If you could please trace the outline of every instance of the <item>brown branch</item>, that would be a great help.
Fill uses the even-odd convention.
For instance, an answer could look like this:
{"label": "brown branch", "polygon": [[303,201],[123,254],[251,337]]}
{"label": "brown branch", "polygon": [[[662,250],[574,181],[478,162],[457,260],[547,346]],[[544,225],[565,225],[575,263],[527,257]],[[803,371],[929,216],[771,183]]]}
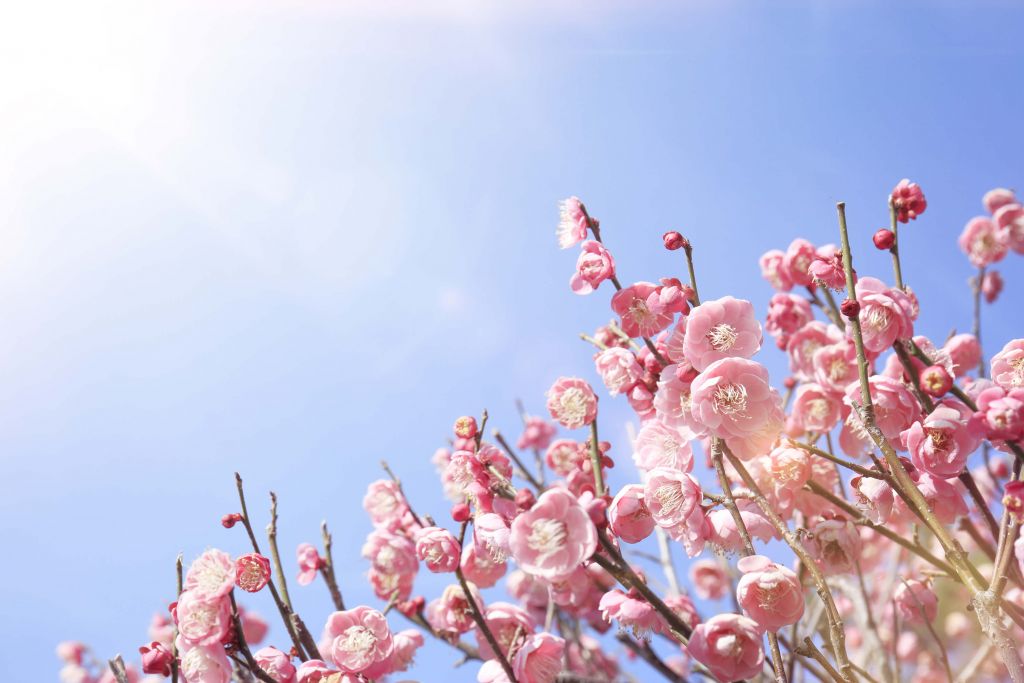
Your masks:
{"label": "brown branch", "polygon": [[270,494],[271,506],[270,508],[271,520],[267,528],[268,543],[270,547],[272,559],[274,563],[274,570],[277,574],[280,594],[285,605],[291,610],[293,609],[287,587],[286,578],[282,570],[282,565],[278,548],[277,539],[277,498],[275,493],[271,490]]}
{"label": "brown branch", "polygon": [[235,632],[237,650],[242,654],[246,664],[250,671],[256,678],[265,683],[276,683],[275,679],[262,669],[256,662],[245,639],[244,633],[239,616],[236,602],[233,589],[229,594],[231,609],[231,617]]}
{"label": "brown branch", "polygon": [[321,525],[321,529],[324,548],[324,555],[323,562],[319,570],[325,581],[328,587],[334,607],[338,611],[344,611],[345,607],[342,595],[336,580],[332,551],[332,537],[328,530],[327,522],[323,521]]}

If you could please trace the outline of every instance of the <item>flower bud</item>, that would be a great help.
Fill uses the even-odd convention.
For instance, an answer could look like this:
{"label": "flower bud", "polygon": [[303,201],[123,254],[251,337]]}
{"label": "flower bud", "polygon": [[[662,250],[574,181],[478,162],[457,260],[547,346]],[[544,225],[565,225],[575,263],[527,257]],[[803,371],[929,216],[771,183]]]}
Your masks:
{"label": "flower bud", "polygon": [[454,428],[455,435],[459,438],[464,439],[474,438],[478,431],[477,423],[474,417],[470,416],[462,416],[455,421]]}
{"label": "flower bud", "polygon": [[860,305],[857,300],[845,299],[840,306],[841,311],[844,316],[850,319],[856,318],[859,314],[860,310]]}
{"label": "flower bud", "polygon": [[141,658],[143,672],[147,674],[157,674],[166,677],[171,675],[171,664],[174,658],[172,653],[161,643],[154,641],[149,645],[139,647]]}
{"label": "flower bud", "polygon": [[691,245],[688,240],[677,231],[670,231],[663,234],[663,241],[664,245],[667,250],[677,250],[681,248],[689,249]]}
{"label": "flower bud", "polygon": [[464,503],[460,503],[453,506],[451,510],[451,515],[453,520],[458,523],[467,522],[470,518],[471,514],[469,506]]}
{"label": "flower bud", "polygon": [[231,528],[237,523],[242,520],[241,514],[237,513],[231,513],[223,516],[221,520],[222,526],[225,528]]}
{"label": "flower bud", "polygon": [[522,510],[527,510],[531,508],[536,500],[533,491],[527,488],[523,488],[518,490],[515,496],[515,502],[518,508]]}
{"label": "flower bud", "polygon": [[797,381],[795,377],[791,376],[787,376],[784,381],[784,386],[787,390],[792,389],[796,386]]}
{"label": "flower bud", "polygon": [[1008,513],[1020,524],[1024,519],[1024,482],[1014,480],[1007,483],[1005,487],[1002,502]]}
{"label": "flower bud", "polygon": [[880,250],[886,250],[891,249],[895,241],[895,235],[890,229],[882,228],[874,233],[873,238],[874,245]]}
{"label": "flower bud", "polygon": [[939,397],[945,395],[952,387],[952,378],[946,369],[939,365],[933,365],[924,369],[920,375],[920,389],[927,394],[934,397]]}
{"label": "flower bud", "polygon": [[398,602],[396,606],[397,610],[406,617],[412,617],[425,607],[425,598],[422,596],[416,596],[410,599]]}
{"label": "flower bud", "polygon": [[250,553],[239,557],[235,560],[236,585],[243,590],[252,593],[262,590],[268,582],[270,577],[270,564],[268,558],[256,553]]}

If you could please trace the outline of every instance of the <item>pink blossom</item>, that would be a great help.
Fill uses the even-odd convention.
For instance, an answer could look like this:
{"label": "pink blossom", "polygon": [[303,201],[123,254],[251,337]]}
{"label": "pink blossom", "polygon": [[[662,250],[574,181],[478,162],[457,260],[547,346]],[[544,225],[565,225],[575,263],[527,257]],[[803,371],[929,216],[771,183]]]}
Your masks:
{"label": "pink blossom", "polygon": [[267,622],[258,614],[249,610],[245,610],[239,605],[239,615],[244,636],[248,645],[257,645],[263,641],[269,629]]}
{"label": "pink blossom", "polygon": [[186,589],[180,594],[175,612],[180,635],[192,644],[204,646],[218,644],[228,635],[231,622],[229,602],[226,596],[210,598],[193,590]]}
{"label": "pink blossom", "polygon": [[56,650],[57,656],[66,663],[79,665],[82,664],[84,654],[88,649],[85,644],[78,641],[63,641],[58,644]]}
{"label": "pink blossom", "polygon": [[757,362],[740,358],[726,358],[710,365],[691,384],[692,413],[695,420],[706,426],[711,435],[723,438],[736,456],[745,459],[768,452],[782,428],[784,418],[781,407],[781,399],[768,382],[768,371]]}
{"label": "pink blossom", "polygon": [[913,304],[908,295],[897,289],[888,287],[877,278],[865,277],[859,280],[856,286],[857,301],[860,305],[859,317],[866,350],[870,353],[876,355],[891,346],[897,340],[910,339],[913,335]]}
{"label": "pink blossom", "polygon": [[1004,283],[1001,275],[998,270],[993,269],[985,271],[981,284],[981,290],[986,302],[991,304],[996,301],[1003,288]]}
{"label": "pink blossom", "polygon": [[976,399],[979,413],[981,414],[988,438],[998,440],[1017,440],[1024,436],[1024,388],[1013,388],[1008,391],[1000,386],[995,386],[982,391]]}
{"label": "pink blossom", "polygon": [[560,377],[552,386],[547,393],[547,408],[554,419],[567,429],[577,429],[590,424],[595,418],[597,414],[597,398],[589,384],[584,380],[573,377]]}
{"label": "pink blossom", "polygon": [[1015,193],[1011,190],[1003,188],[996,188],[987,192],[982,199],[983,205],[988,212],[993,214],[1006,205],[1016,203]]}
{"label": "pink blossom", "polygon": [[671,325],[677,312],[681,312],[681,301],[663,301],[661,295],[663,288],[650,282],[638,282],[617,292],[611,299],[611,308],[621,319],[621,328],[629,337],[652,337]]}
{"label": "pink blossom", "polygon": [[412,664],[416,653],[424,644],[425,640],[423,635],[418,629],[405,629],[393,635],[393,646],[392,653],[387,662],[387,673],[406,672]]}
{"label": "pink blossom", "polygon": [[485,548],[480,548],[474,543],[469,543],[462,549],[461,568],[466,579],[482,588],[489,588],[496,584],[499,579],[506,574],[507,564],[505,560],[496,561]]}
{"label": "pink blossom", "polygon": [[1008,249],[1007,243],[1001,240],[996,224],[988,218],[979,216],[971,219],[966,225],[959,238],[959,246],[975,267],[985,267],[1004,259]]}
{"label": "pink blossom", "polygon": [[791,290],[793,286],[793,282],[786,267],[784,265],[785,253],[778,249],[774,249],[767,252],[760,257],[759,261],[762,277],[775,289],[779,291],[787,291]]}
{"label": "pink blossom", "polygon": [[556,232],[560,248],[568,248],[586,239],[589,222],[585,208],[580,199],[574,196],[561,201],[559,205],[560,217],[558,227]]}
{"label": "pink blossom", "polygon": [[965,420],[959,411],[946,405],[940,405],[922,420],[916,421],[902,434],[915,467],[942,478],[953,478],[961,473],[969,456],[979,447],[983,435],[981,426],[977,420]]}
{"label": "pink blossom", "polygon": [[637,361],[636,357],[630,350],[618,347],[613,347],[602,351],[595,356],[595,362],[597,371],[609,392],[613,396],[626,392],[644,376],[644,370]]}
{"label": "pink blossom", "polygon": [[[869,378],[869,388],[874,408],[876,424],[885,437],[897,445],[900,434],[919,418],[921,411],[916,399],[902,383],[889,377],[878,375],[874,375]],[[861,404],[861,390],[859,384],[852,384],[848,387],[844,400],[848,406],[853,407],[854,402]],[[859,417],[854,418],[859,424]]]}
{"label": "pink blossom", "polygon": [[692,636],[687,647],[689,654],[697,661],[706,666],[715,677],[723,681],[734,681],[747,678],[752,678],[760,674],[764,661],[764,653],[762,644],[763,632],[757,623],[750,618],[734,614],[719,614],[694,628]]}
{"label": "pink blossom", "polygon": [[650,471],[644,489],[644,500],[656,524],[667,529],[684,525],[695,506],[701,502],[702,494],[700,486],[694,477],[682,471],[665,467],[659,467]]}
{"label": "pink blossom", "polygon": [[[497,641],[502,652],[506,655],[520,646],[525,638],[534,632],[536,627],[534,621],[524,609],[516,605],[499,601],[488,605],[484,613],[484,617],[490,631]],[[495,653],[478,627],[476,637],[481,657],[488,659],[495,658]]]}
{"label": "pink blossom", "polygon": [[143,672],[147,674],[159,674],[164,677],[169,677],[171,674],[171,665],[174,660],[174,655],[161,643],[155,641],[146,646],[140,646],[139,651],[141,658]]}
{"label": "pink blossom", "polygon": [[563,639],[547,633],[529,635],[517,652],[512,663],[513,671],[518,683],[554,683],[558,674],[562,671],[564,665],[565,651],[565,643]]}
{"label": "pink blossom", "polygon": [[[393,638],[384,615],[378,611],[365,606],[359,606],[349,610],[335,612],[328,617],[325,627],[325,637],[330,643],[328,650],[330,659],[342,671],[348,673],[363,673],[377,669],[390,657],[394,644]],[[367,677],[376,677],[368,673]]]}
{"label": "pink blossom", "polygon": [[558,429],[554,425],[540,417],[534,416],[527,416],[524,420],[524,430],[517,442],[517,448],[521,449],[542,450],[546,449],[550,444]]}
{"label": "pink blossom", "polygon": [[823,573],[830,575],[853,573],[856,568],[856,561],[861,551],[861,539],[856,527],[848,520],[836,518],[823,520],[812,526],[808,540],[808,550]]}
{"label": "pink blossom", "polygon": [[[963,499],[964,492],[960,483],[954,479],[952,484],[944,478],[938,477],[922,471],[914,471],[911,475],[921,493],[934,513],[936,518],[943,524],[951,525],[959,518],[964,516],[969,512]],[[902,499],[897,498],[894,503],[894,508],[899,509],[904,519],[914,519],[914,514],[906,506]]]}
{"label": "pink blossom", "polygon": [[573,292],[580,295],[590,294],[597,289],[602,282],[615,276],[615,267],[614,260],[611,254],[600,242],[589,240],[581,244],[581,252],[576,265],[576,271],[571,278],[570,285]]}
{"label": "pink blossom", "polygon": [[790,280],[796,285],[807,286],[812,283],[812,276],[809,270],[811,264],[817,257],[817,253],[813,245],[808,240],[797,238],[790,244],[785,254],[783,265],[786,270]]}
{"label": "pink blossom", "polygon": [[[723,508],[718,508],[707,513],[707,519],[711,528],[707,541],[727,552],[738,552],[743,546],[744,542],[733,516],[729,511]],[[762,510],[752,500],[737,500],[737,508],[750,536],[766,542],[775,536],[775,528],[765,516]]]}
{"label": "pink blossom", "polygon": [[905,623],[916,624],[934,621],[937,614],[938,604],[938,598],[929,585],[914,579],[902,581],[896,588],[893,598],[900,615],[900,619]]}
{"label": "pink blossom", "polygon": [[185,683],[229,683],[232,679],[232,667],[223,646],[219,644],[207,646],[194,644],[183,638],[178,638],[179,670]]}
{"label": "pink blossom", "polygon": [[783,341],[788,340],[789,335],[798,330],[814,318],[808,299],[793,294],[783,293],[777,293],[770,299],[766,325],[767,331],[775,337]]}
{"label": "pink blossom", "polygon": [[963,333],[952,336],[941,348],[950,355],[952,370],[955,377],[961,377],[977,368],[981,357],[981,349],[976,337],[971,334]]}
{"label": "pink blossom", "polygon": [[408,507],[397,484],[390,480],[377,480],[369,485],[363,500],[364,509],[370,517],[374,526],[390,528],[403,516]]}
{"label": "pink blossom", "polygon": [[193,561],[185,578],[184,589],[192,592],[194,597],[199,600],[213,601],[228,594],[235,585],[235,566],[229,554],[217,549],[209,549]]}
{"label": "pink blossom", "polygon": [[1019,254],[1024,254],[1024,207],[1020,203],[1002,206],[994,213],[993,220],[997,226],[999,240],[1004,243],[1015,252]]}
{"label": "pink blossom", "polygon": [[630,484],[622,488],[615,497],[609,507],[608,512],[609,524],[613,533],[621,540],[627,543],[637,543],[648,537],[653,531],[656,525],[644,498],[644,486],[637,484]]}
{"label": "pink blossom", "polygon": [[250,553],[239,557],[235,560],[236,580],[236,585],[243,590],[253,593],[262,590],[269,581],[271,572],[269,559],[256,553]]}
{"label": "pink blossom", "polygon": [[509,550],[510,529],[504,518],[496,513],[487,513],[485,514],[478,514],[474,520],[474,542],[487,551],[490,556],[497,561],[502,561],[507,557]]}
{"label": "pink blossom", "polygon": [[829,431],[841,421],[842,402],[833,394],[828,392],[820,385],[811,382],[803,384],[797,389],[793,403],[792,413],[798,424],[807,432],[823,433]]}
{"label": "pink blossom", "polygon": [[687,359],[696,370],[703,370],[718,360],[731,357],[750,358],[760,349],[762,342],[761,328],[756,318],[752,303],[727,296],[717,300],[704,302],[693,311],[687,319],[684,352]]}
{"label": "pink blossom", "polygon": [[804,611],[804,603],[803,590],[799,579],[793,571],[774,562],[764,556],[756,555],[741,558],[736,565],[742,575],[737,585],[737,601],[744,610],[761,628],[771,631],[777,631],[783,627],[798,622]]}
{"label": "pink blossom", "polygon": [[[814,283],[835,291],[842,291],[846,286],[846,279],[842,256],[842,253],[838,250],[828,255],[822,255],[819,249],[819,254],[809,267],[809,272]],[[854,271],[853,276],[856,283],[856,275]]]}
{"label": "pink blossom", "polygon": [[415,550],[417,558],[426,564],[428,570],[433,573],[447,573],[455,571],[459,566],[461,550],[459,543],[452,533],[447,530],[434,526],[421,528],[417,531]]}
{"label": "pink blossom", "polygon": [[911,182],[907,179],[902,179],[892,191],[891,197],[896,213],[898,222],[905,223],[916,218],[925,211],[927,203],[922,190],[916,183]]}
{"label": "pink blossom", "polygon": [[567,578],[583,562],[593,554],[597,546],[597,533],[594,524],[575,496],[563,489],[554,488],[543,492],[530,510],[519,515],[512,523],[509,548],[520,567],[525,571],[551,581],[556,581]]}
{"label": "pink blossom", "polygon": [[991,359],[991,376],[994,382],[1007,391],[1024,388],[1024,339],[1012,339]]}
{"label": "pink blossom", "polygon": [[689,434],[667,426],[653,419],[642,426],[635,442],[634,462],[643,473],[658,467],[667,467],[689,472],[693,467],[693,453],[688,438]]}
{"label": "pink blossom", "polygon": [[668,630],[664,618],[633,588],[627,593],[619,589],[613,589],[602,596],[599,606],[603,620],[610,622],[618,622],[620,630],[630,630],[635,638],[641,639],[648,638],[651,633],[662,633]]}
{"label": "pink blossom", "polygon": [[296,683],[296,670],[288,655],[274,647],[265,647],[253,653],[253,657],[259,667],[278,683]]}
{"label": "pink blossom", "polygon": [[582,462],[587,459],[589,455],[585,445],[570,439],[559,439],[550,445],[545,454],[545,463],[559,475],[565,476],[581,466]]}
{"label": "pink blossom", "polygon": [[297,562],[300,570],[296,581],[301,585],[308,585],[314,581],[319,569],[323,565],[323,561],[320,557],[316,548],[308,543],[301,543],[297,548]]}
{"label": "pink blossom", "polygon": [[895,501],[893,488],[885,480],[877,478],[856,476],[851,479],[851,486],[857,499],[858,506],[870,520],[882,525],[888,521]]}
{"label": "pink blossom", "polygon": [[705,559],[696,561],[691,564],[689,572],[690,581],[697,596],[703,600],[717,600],[723,597],[728,591],[730,587],[730,580],[728,574],[719,562]]}
{"label": "pink blossom", "polygon": [[690,388],[693,380],[697,375],[696,371],[686,363],[668,365],[662,371],[653,403],[658,420],[667,426],[682,431],[686,431],[698,434],[703,431],[701,426],[696,423],[691,412],[691,399]]}
{"label": "pink blossom", "polygon": [[775,448],[768,454],[767,471],[776,490],[785,489],[793,491],[801,489],[811,477],[812,471],[810,456],[804,450],[783,445]]}

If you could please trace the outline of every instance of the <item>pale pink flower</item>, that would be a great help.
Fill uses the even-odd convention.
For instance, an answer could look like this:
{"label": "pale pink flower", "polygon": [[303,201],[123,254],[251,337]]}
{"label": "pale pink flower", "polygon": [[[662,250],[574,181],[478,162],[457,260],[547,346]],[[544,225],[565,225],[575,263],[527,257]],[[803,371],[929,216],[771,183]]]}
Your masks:
{"label": "pale pink flower", "polygon": [[842,417],[842,404],[837,396],[828,392],[821,385],[811,382],[800,385],[797,389],[793,403],[792,413],[798,424],[807,432],[825,433],[839,423]]}
{"label": "pale pink flower", "polygon": [[63,641],[58,644],[56,650],[57,656],[66,663],[79,665],[82,664],[83,656],[88,649],[84,643],[77,641]]}
{"label": "pale pink flower", "polygon": [[653,531],[655,527],[655,522],[646,504],[644,496],[644,486],[637,484],[630,484],[622,488],[615,497],[609,507],[608,512],[609,525],[613,533],[621,540],[627,543],[637,543],[648,537]]}
{"label": "pale pink flower", "polygon": [[548,448],[557,431],[556,427],[548,421],[536,416],[527,416],[524,420],[524,430],[517,442],[517,448],[521,449],[542,450]]}
{"label": "pale pink flower", "polygon": [[179,671],[185,683],[229,683],[232,679],[232,667],[223,647],[219,643],[207,646],[194,644],[183,638],[178,638]]}
{"label": "pale pink flower", "polygon": [[217,549],[209,549],[193,561],[185,578],[184,589],[192,592],[195,599],[213,601],[228,594],[235,585],[235,566],[229,554]]}
{"label": "pale pink flower", "polygon": [[576,265],[576,271],[570,279],[570,285],[573,292],[580,295],[590,294],[597,289],[602,282],[615,276],[615,264],[612,255],[599,241],[587,240],[581,246],[581,252]]}
{"label": "pale pink flower", "polygon": [[650,471],[644,489],[644,500],[656,524],[668,530],[685,524],[688,517],[702,500],[702,490],[696,479],[684,471],[660,466]]}
{"label": "pale pink flower", "polygon": [[789,246],[784,256],[783,265],[790,279],[795,285],[806,286],[810,285],[812,281],[812,276],[809,271],[811,263],[818,257],[815,247],[808,241],[798,237]]}
{"label": "pale pink flower", "polygon": [[584,460],[590,457],[586,445],[570,439],[559,439],[551,444],[545,454],[545,462],[553,471],[562,476],[566,476],[571,472],[579,468]]}
{"label": "pale pink flower", "polygon": [[688,316],[684,344],[684,352],[687,359],[696,370],[704,370],[717,360],[735,357],[750,358],[760,349],[762,342],[761,327],[756,318],[752,304],[748,301],[727,296],[720,299],[702,303]]}
{"label": "pale pink flower", "polygon": [[189,642],[201,646],[214,645],[220,643],[228,633],[231,626],[230,606],[227,596],[209,598],[193,590],[185,589],[179,597],[175,613],[180,635]]}
{"label": "pale pink flower", "polygon": [[594,524],[575,496],[563,489],[554,488],[543,492],[530,510],[519,515],[512,523],[509,547],[511,553],[520,567],[525,571],[550,581],[556,581],[567,578],[581,563],[590,558],[597,546],[597,532]]}
{"label": "pale pink flower", "polygon": [[620,631],[630,630],[635,638],[642,639],[648,639],[651,633],[662,633],[667,631],[667,624],[664,618],[633,588],[627,593],[619,589],[613,589],[602,596],[599,604],[599,608],[603,619],[608,622],[618,622]]}
{"label": "pale pink flower", "polygon": [[690,434],[667,426],[657,420],[650,420],[643,424],[638,434],[634,445],[635,449],[633,457],[634,462],[642,472],[648,472],[658,467],[667,467],[689,472],[693,467],[693,457],[692,448],[689,442]]}
{"label": "pale pink flower", "polygon": [[296,669],[288,655],[274,647],[265,647],[253,653],[253,657],[260,668],[278,683],[296,683]]}
{"label": "pale pink flower", "polygon": [[781,406],[781,399],[769,383],[767,370],[757,362],[740,358],[726,358],[709,365],[691,384],[692,413],[695,420],[704,425],[713,436],[723,438],[736,456],[745,459],[767,453],[782,429],[784,418]]}
{"label": "pale pink flower", "polygon": [[771,334],[783,342],[791,335],[813,319],[813,313],[808,300],[795,294],[777,293],[770,300],[765,329]]}
{"label": "pale pink flower", "polygon": [[842,342],[844,338],[843,333],[833,325],[828,325],[820,321],[811,321],[791,335],[786,344],[786,352],[789,359],[790,370],[802,381],[813,379],[815,371],[814,356],[819,349]]}
{"label": "pale pink flower", "polygon": [[991,376],[994,382],[1007,391],[1014,389],[1024,388],[1024,339],[1012,339],[991,359]]}
{"label": "pale pink flower", "polygon": [[554,419],[567,429],[578,429],[591,423],[597,416],[597,397],[588,383],[584,380],[574,377],[560,377],[552,386],[547,393],[547,408]]}
{"label": "pale pink flower", "polygon": [[1008,248],[1007,243],[1001,240],[996,224],[989,218],[980,216],[971,219],[966,225],[959,238],[959,245],[961,249],[968,257],[970,262],[976,267],[985,267],[1002,260],[1006,255]]}
{"label": "pale pink flower", "polygon": [[[948,481],[944,478],[938,477],[922,471],[913,471],[911,476],[936,517],[942,524],[951,525],[958,519],[969,513],[963,498],[965,492],[961,484],[955,479]],[[894,502],[894,508],[900,510],[901,516],[906,520],[914,519],[915,515],[906,506],[902,499],[898,498]]]}
{"label": "pale pink flower", "polygon": [[296,679],[298,683],[342,683],[344,679],[336,681],[336,677],[341,674],[335,670],[330,668],[323,660],[316,659],[312,659],[301,663],[297,669]]}
{"label": "pale pink flower", "polygon": [[257,645],[263,641],[269,629],[267,622],[258,614],[248,610],[244,610],[240,605],[238,610],[244,637],[249,645]]}
{"label": "pale pink flower", "polygon": [[390,527],[403,516],[408,507],[397,484],[390,480],[376,480],[369,485],[363,500],[363,506],[375,527]]}
{"label": "pale pink flower", "polygon": [[[827,255],[822,255],[820,250],[816,259],[810,264],[809,271],[814,283],[835,291],[842,291],[846,286],[846,279],[842,256],[841,252],[837,250]],[[853,276],[856,283],[856,271]]]}
{"label": "pale pink flower", "polygon": [[993,214],[1003,206],[1017,202],[1014,191],[1003,188],[996,188],[987,192],[982,199],[983,205],[988,212]]}
{"label": "pale pink flower", "polygon": [[896,213],[898,222],[905,223],[916,218],[925,211],[927,204],[924,194],[918,184],[912,182],[907,179],[902,179],[890,194]]}
{"label": "pale pink flower", "polygon": [[774,249],[767,252],[760,257],[759,261],[762,277],[775,289],[779,291],[788,291],[792,289],[793,283],[788,271],[784,265],[785,253],[778,249]]}
{"label": "pale pink flower", "polygon": [[679,430],[699,434],[704,430],[696,423],[692,415],[690,387],[697,373],[688,363],[668,365],[663,369],[658,382],[658,387],[654,399],[654,407],[658,420],[667,426]]}
{"label": "pale pink flower", "polygon": [[[881,375],[874,375],[869,378],[870,394],[874,405],[875,421],[882,434],[895,445],[899,445],[900,434],[919,418],[921,411],[920,406],[911,392],[900,381]],[[851,384],[847,389],[844,401],[852,410],[854,402],[861,404],[861,390],[859,384]],[[854,417],[858,424],[860,423],[859,417]]]}
{"label": "pale pink flower", "polygon": [[1008,391],[1000,386],[993,386],[981,392],[976,399],[979,413],[982,417],[988,438],[994,440],[1017,440],[1024,436],[1024,388],[1013,388]]}
{"label": "pale pink flower", "polygon": [[1003,279],[998,270],[992,269],[986,271],[982,279],[981,286],[981,291],[986,302],[991,304],[996,300],[1003,289],[1004,284]]}
{"label": "pale pink flower", "polygon": [[[453,584],[446,587],[439,597],[427,605],[426,613],[428,621],[436,630],[452,634],[458,634],[467,633],[473,629],[475,623],[466,593],[459,584]],[[484,603],[477,587],[473,583],[468,583],[469,594],[473,599],[478,608],[485,609]]]}
{"label": "pale pink flower", "polygon": [[563,249],[568,248],[586,239],[589,225],[585,208],[580,199],[574,196],[561,201],[559,205],[560,217],[556,233],[559,245]]}
{"label": "pale pink flower", "polygon": [[808,550],[822,572],[828,575],[851,573],[856,570],[856,561],[861,551],[861,539],[856,527],[850,521],[838,518],[822,520],[811,527],[808,539]]}
{"label": "pale pink flower", "polygon": [[621,328],[629,337],[653,337],[671,325],[677,312],[681,311],[681,306],[671,304],[676,302],[663,302],[661,298],[662,287],[649,282],[638,282],[617,292],[611,299],[611,308],[621,319]]}
{"label": "pale pink flower", "polygon": [[644,370],[630,350],[618,347],[612,347],[599,352],[595,357],[596,369],[609,392],[613,396],[626,392],[644,376]]}
{"label": "pale pink flower", "polygon": [[811,459],[807,452],[801,449],[783,445],[775,448],[769,453],[765,465],[771,481],[776,491],[784,489],[794,491],[801,489],[811,477],[812,473]]}
{"label": "pale pink flower", "polygon": [[529,635],[517,652],[512,663],[513,671],[518,683],[554,683],[559,673],[563,670],[565,654],[565,643],[563,639],[547,633]]}
{"label": "pale pink flower", "polygon": [[718,561],[703,559],[692,563],[689,570],[689,577],[695,593],[703,600],[717,600],[723,597],[728,591],[730,587],[730,580],[727,572]]}
{"label": "pale pink flower", "polygon": [[1024,207],[1020,204],[1016,203],[1001,207],[994,213],[993,220],[997,226],[999,239],[1015,252],[1019,254],[1024,253]]}
{"label": "pale pink flower", "polygon": [[390,532],[383,529],[375,529],[367,537],[361,550],[362,556],[371,562],[377,570],[388,573],[415,573],[418,569],[415,542],[407,536]]}
{"label": "pale pink flower", "polygon": [[869,519],[879,524],[884,524],[888,521],[895,502],[894,491],[886,481],[877,478],[856,476],[851,479],[851,485],[857,500],[858,506]]}
{"label": "pale pink flower", "polygon": [[945,342],[942,348],[949,356],[951,360],[951,369],[955,377],[961,377],[977,368],[981,358],[981,350],[977,339],[973,334],[962,333],[953,336]]}
{"label": "pale pink flower", "polygon": [[493,586],[504,576],[507,569],[507,562],[503,559],[497,562],[485,548],[480,548],[474,543],[469,543],[462,549],[461,568],[466,579],[482,588],[488,588]]}
{"label": "pale pink flower", "polygon": [[496,561],[502,561],[508,556],[509,550],[510,529],[503,516],[493,513],[477,514],[474,520],[474,542],[483,549]]}
{"label": "pale pink flower", "polygon": [[393,635],[393,646],[392,653],[387,661],[386,666],[388,673],[406,672],[412,664],[416,653],[424,644],[425,640],[423,635],[418,629],[405,629]]}
{"label": "pale pink flower", "polygon": [[765,630],[777,631],[783,627],[798,622],[804,611],[804,603],[803,590],[798,576],[791,570],[774,562],[762,555],[756,555],[741,558],[736,565],[742,575],[737,585],[737,601],[747,614]]}
{"label": "pale pink flower", "polygon": [[690,656],[708,668],[712,675],[723,681],[734,681],[747,678],[752,678],[760,674],[764,661],[764,653],[762,644],[763,632],[756,622],[750,618],[734,614],[719,614],[694,628],[692,636],[687,646]]}
{"label": "pale pink flower", "polygon": [[426,564],[428,570],[433,573],[447,573],[455,571],[459,566],[461,549],[458,541],[450,531],[435,526],[420,528],[416,533],[415,553],[418,558]]}
{"label": "pale pink flower", "polygon": [[914,579],[902,581],[896,588],[893,598],[900,615],[900,620],[905,623],[918,624],[925,621],[932,622],[936,618],[938,607],[938,598],[934,592],[928,584]]}
{"label": "pale pink flower", "polygon": [[[726,552],[736,552],[743,548],[744,542],[733,516],[729,511],[723,508],[718,508],[707,513],[706,517],[710,527],[708,541]],[[766,542],[775,536],[775,529],[756,503],[750,500],[737,500],[737,508],[750,536]]]}
{"label": "pale pink flower", "polygon": [[969,457],[980,445],[983,435],[983,429],[978,420],[964,418],[957,409],[940,404],[922,420],[915,422],[903,434],[906,447],[910,453],[913,464],[918,468],[941,478],[953,478],[961,473]]}
{"label": "pale pink flower", "polygon": [[296,552],[299,569],[299,573],[297,577],[297,582],[301,585],[308,585],[314,581],[321,566],[323,566],[323,561],[320,557],[316,548],[312,545],[308,543],[300,543]]}
{"label": "pale pink flower", "polygon": [[[507,656],[510,651],[514,651],[524,640],[528,636],[535,631],[536,625],[525,609],[511,603],[498,601],[488,605],[484,613],[484,617],[490,631],[497,641],[502,652]],[[475,632],[480,655],[485,659],[495,658],[495,653],[478,627]]]}
{"label": "pale pink flower", "polygon": [[[348,673],[365,673],[381,667],[391,655],[394,644],[393,638],[385,616],[377,610],[364,606],[359,606],[349,610],[333,612],[328,618],[325,627],[325,638],[330,644],[328,649],[330,658],[341,671]],[[368,673],[367,677],[376,677]]]}
{"label": "pale pink flower", "polygon": [[861,325],[865,348],[871,354],[876,355],[887,349],[897,340],[910,339],[913,335],[913,305],[908,295],[900,290],[888,287],[877,278],[865,277],[859,280],[856,286],[857,301],[860,305],[859,321]]}
{"label": "pale pink flower", "polygon": [[834,394],[842,394],[850,383],[858,379],[858,370],[856,348],[852,340],[844,340],[839,343],[821,347],[814,353],[813,360],[814,373],[813,378],[822,388]]}

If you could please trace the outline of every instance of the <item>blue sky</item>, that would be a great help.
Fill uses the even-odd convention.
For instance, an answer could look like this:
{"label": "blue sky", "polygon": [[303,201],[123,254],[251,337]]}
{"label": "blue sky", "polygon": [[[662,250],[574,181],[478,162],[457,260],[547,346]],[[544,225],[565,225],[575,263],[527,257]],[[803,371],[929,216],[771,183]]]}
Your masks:
{"label": "blue sky", "polygon": [[[300,541],[315,541],[324,516],[334,526],[342,586],[352,601],[370,600],[357,550],[369,528],[358,502],[385,457],[405,479],[418,507],[442,517],[446,509],[429,460],[458,415],[489,409],[496,426],[516,434],[515,398],[539,413],[544,389],[561,373],[594,377],[589,352],[576,336],[608,321],[607,292],[578,298],[567,288],[576,255],[555,248],[556,200],[577,193],[600,220],[624,281],[682,275],[680,257],[660,249],[661,232],[679,228],[696,244],[702,295],[747,297],[762,311],[771,292],[758,276],[757,256],[802,234],[818,243],[836,240],[834,202],[847,200],[860,272],[889,276],[887,256],[868,250],[868,235],[887,221],[885,195],[905,175],[924,186],[928,213],[904,231],[905,277],[925,304],[919,329],[938,338],[969,325],[968,265],[954,241],[988,189],[1022,182],[1021,7],[1015,3],[737,2],[633,3],[345,2],[26,3],[0,11],[0,453],[4,470],[0,528],[6,559],[0,566],[0,671],[8,681],[35,680],[57,666],[52,644],[68,637],[88,641],[102,656],[135,652],[151,614],[173,598],[173,560],[214,545],[241,552],[242,533],[222,530],[218,518],[236,508],[231,472],[241,469],[258,512],[270,487],[280,495],[285,555]],[[988,352],[1020,333],[1018,301],[1024,293],[1024,267],[1012,256],[1002,266],[1007,292],[984,316]],[[631,481],[623,404],[604,400],[603,434],[617,440],[615,484]],[[317,585],[292,591],[307,622],[319,629],[329,608],[325,589]],[[433,644],[420,657],[422,680],[437,680],[455,657]],[[769,348],[761,357],[781,377],[781,355]],[[259,596],[253,606],[268,616],[272,607]],[[469,667],[450,680],[473,680]],[[444,585],[428,578],[425,593]]]}

